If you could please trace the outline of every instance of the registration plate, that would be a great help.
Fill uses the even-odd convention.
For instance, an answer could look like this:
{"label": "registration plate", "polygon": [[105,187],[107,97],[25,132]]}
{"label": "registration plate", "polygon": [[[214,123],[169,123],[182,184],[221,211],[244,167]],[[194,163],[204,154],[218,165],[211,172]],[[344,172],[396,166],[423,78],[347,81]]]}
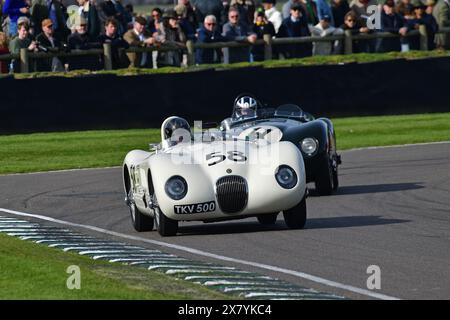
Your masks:
{"label": "registration plate", "polygon": [[216,207],[216,205],[215,201],[212,201],[208,202],[194,204],[182,205],[176,205],[174,206],[174,210],[175,214],[190,214],[203,213],[215,211]]}

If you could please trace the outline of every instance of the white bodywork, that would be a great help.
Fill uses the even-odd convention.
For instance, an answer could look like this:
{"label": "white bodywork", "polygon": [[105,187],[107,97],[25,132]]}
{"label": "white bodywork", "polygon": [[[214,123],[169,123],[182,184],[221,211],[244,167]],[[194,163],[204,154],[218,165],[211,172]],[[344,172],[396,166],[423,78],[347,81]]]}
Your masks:
{"label": "white bodywork", "polygon": [[[183,220],[187,221],[198,220],[203,221],[278,212],[295,207],[305,196],[306,189],[304,164],[302,156],[298,148],[290,142],[272,142],[262,139],[257,139],[253,141],[237,140],[226,141],[220,140],[209,142],[180,143],[172,147],[164,142],[153,152],[135,150],[128,153],[123,164],[125,192],[129,193],[127,182],[131,180],[131,186],[136,206],[141,213],[154,217],[156,207],[166,216],[174,220]],[[219,178],[230,175],[242,176],[247,184],[248,200],[243,210],[233,214],[222,212],[216,194],[216,183]],[[186,180],[188,188],[186,196],[180,200],[173,200],[166,194],[165,185],[169,178],[174,176],[181,176]],[[299,182],[291,189],[285,189],[280,186],[275,178],[275,174],[280,165],[286,165],[295,170]],[[216,204],[212,212],[189,213],[191,206],[211,202]],[[175,206],[187,205],[185,213],[175,213]],[[148,181],[153,181],[154,197]],[[221,155],[227,158],[222,160]],[[126,176],[128,172],[131,179]]]}

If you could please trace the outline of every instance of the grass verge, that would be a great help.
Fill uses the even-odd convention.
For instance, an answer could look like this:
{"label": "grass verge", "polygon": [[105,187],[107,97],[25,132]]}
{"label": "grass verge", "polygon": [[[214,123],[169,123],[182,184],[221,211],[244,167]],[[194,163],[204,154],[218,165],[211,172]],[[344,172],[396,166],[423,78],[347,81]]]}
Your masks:
{"label": "grass verge", "polygon": [[39,72],[18,74],[14,74],[15,79],[43,78],[46,77],[71,77],[92,76],[106,74],[120,76],[127,76],[151,74],[172,73],[177,73],[206,70],[207,69],[226,70],[240,68],[256,67],[271,68],[278,68],[319,65],[330,65],[354,63],[365,63],[401,59],[411,60],[429,58],[446,57],[450,57],[450,51],[442,51],[437,50],[433,51],[420,51],[400,52],[378,53],[364,53],[344,55],[320,56],[316,56],[298,59],[275,60],[271,60],[260,62],[246,62],[230,64],[217,64],[194,66],[185,68],[171,67],[166,67],[155,69],[133,68],[105,71],[76,70],[68,72]]}
{"label": "grass verge", "polygon": [[[121,164],[127,152],[134,149],[148,150],[148,143],[160,142],[159,129],[134,129],[128,130],[94,131],[55,133],[47,133],[20,135],[0,136],[0,174],[43,171],[67,169],[117,166]],[[425,142],[450,141],[450,113],[437,113],[433,114],[369,117],[357,117],[333,119],[337,135],[338,149],[342,150],[361,147],[394,145]]]}
{"label": "grass verge", "polygon": [[[77,254],[65,252],[0,234],[0,282],[1,286],[0,299],[156,299],[160,300],[177,299],[230,299],[230,297],[195,284],[169,277],[163,274],[150,271],[143,268],[133,267],[91,259]],[[79,265],[81,272],[81,290],[69,290],[66,286],[66,280],[71,275],[65,272],[70,265]]]}

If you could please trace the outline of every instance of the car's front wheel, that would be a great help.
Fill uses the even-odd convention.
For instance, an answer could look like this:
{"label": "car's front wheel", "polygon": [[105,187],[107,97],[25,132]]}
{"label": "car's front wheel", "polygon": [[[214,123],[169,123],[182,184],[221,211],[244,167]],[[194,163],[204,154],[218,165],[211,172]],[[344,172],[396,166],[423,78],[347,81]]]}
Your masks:
{"label": "car's front wheel", "polygon": [[257,218],[260,224],[265,225],[271,225],[275,224],[276,220],[277,220],[278,212],[277,213],[273,213],[258,215]]}
{"label": "car's front wheel", "polygon": [[287,226],[291,229],[303,229],[305,225],[307,218],[306,196],[305,195],[299,204],[298,204],[294,207],[288,210],[283,211],[284,219]]}
{"label": "car's front wheel", "polygon": [[155,218],[156,228],[161,236],[173,236],[177,234],[178,230],[178,221],[169,218],[165,216],[163,212],[158,208],[156,208],[155,213]]}
{"label": "car's front wheel", "polygon": [[328,157],[324,157],[321,162],[323,162],[322,163],[318,170],[316,177],[315,184],[317,193],[321,196],[328,195],[332,194],[333,188],[333,170],[330,161]]}

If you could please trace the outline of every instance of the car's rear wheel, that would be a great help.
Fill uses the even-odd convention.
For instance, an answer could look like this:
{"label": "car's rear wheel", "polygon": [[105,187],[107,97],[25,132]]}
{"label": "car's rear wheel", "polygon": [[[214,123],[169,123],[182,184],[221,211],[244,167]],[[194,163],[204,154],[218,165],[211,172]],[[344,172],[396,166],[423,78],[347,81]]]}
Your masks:
{"label": "car's rear wheel", "polygon": [[277,213],[273,213],[258,215],[257,218],[260,224],[265,225],[272,225],[276,223],[278,212]]}
{"label": "car's rear wheel", "polygon": [[317,192],[320,196],[329,195],[332,193],[333,189],[333,170],[329,159],[327,156],[322,158],[322,164],[318,170],[318,171],[315,182],[316,190]]}
{"label": "car's rear wheel", "polygon": [[155,211],[155,218],[156,228],[161,236],[173,236],[177,234],[178,230],[178,221],[169,218],[165,216],[163,212],[159,209],[161,208],[156,208]]}
{"label": "car's rear wheel", "polygon": [[287,226],[291,229],[303,229],[305,225],[307,218],[306,196],[305,195],[299,204],[298,204],[294,207],[288,210],[283,211],[284,219]]}
{"label": "car's rear wheel", "polygon": [[140,212],[135,203],[132,189],[130,188],[128,192],[127,200],[127,204],[129,208],[132,222],[133,226],[134,227],[136,231],[141,232],[149,231],[153,230],[154,224],[154,219],[151,217],[146,215],[141,212]]}

